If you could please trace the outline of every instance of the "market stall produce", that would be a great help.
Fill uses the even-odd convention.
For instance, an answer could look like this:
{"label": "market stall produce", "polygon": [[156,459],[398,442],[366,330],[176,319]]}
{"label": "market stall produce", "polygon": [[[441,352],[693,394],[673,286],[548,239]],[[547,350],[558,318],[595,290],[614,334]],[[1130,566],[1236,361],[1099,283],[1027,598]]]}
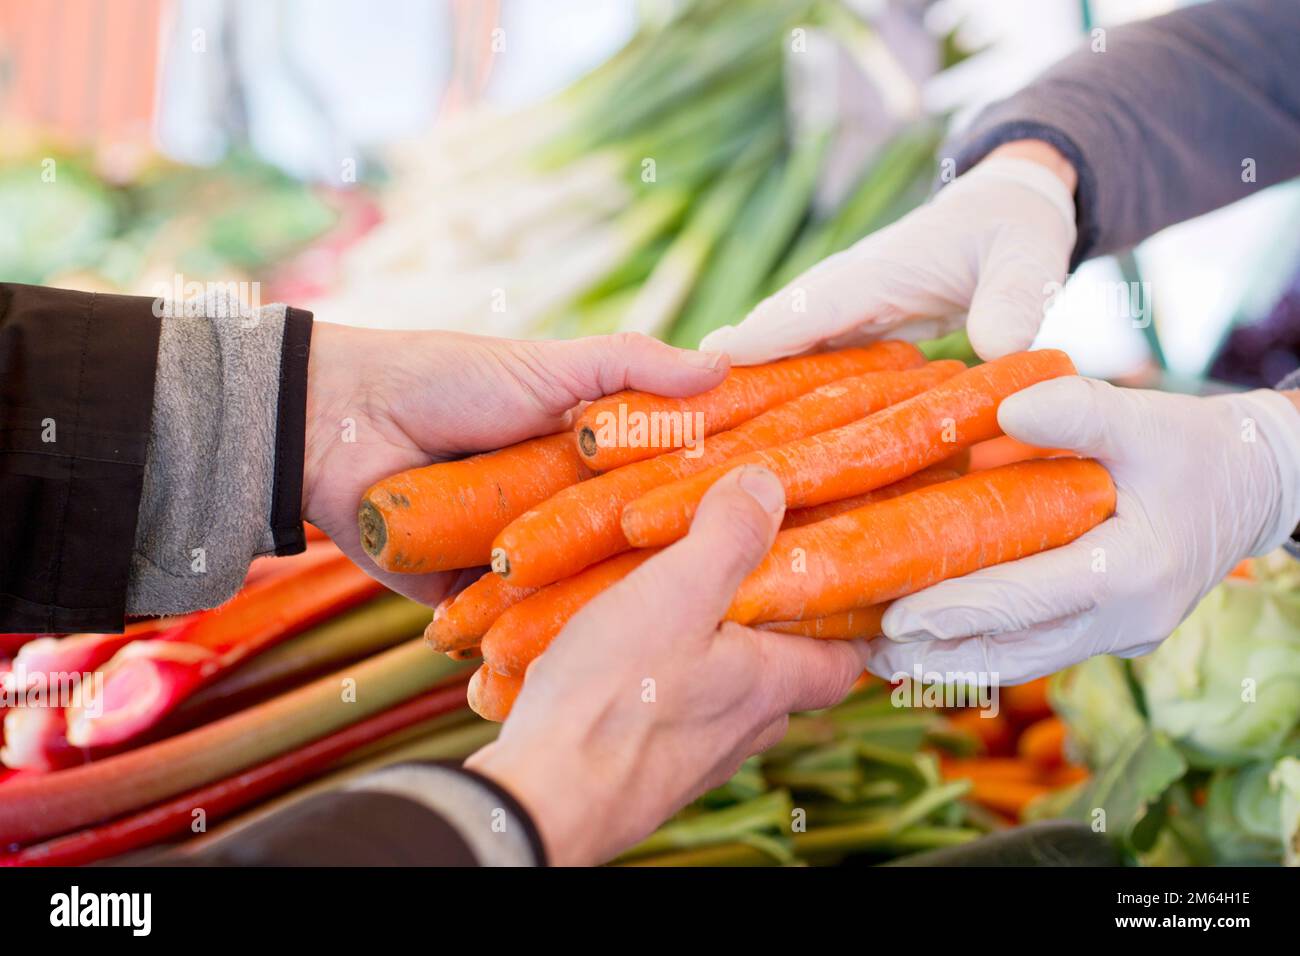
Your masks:
{"label": "market stall produce", "polygon": [[1300,863],[1300,611],[1297,594],[1300,573],[1292,557],[1280,554],[1248,562],[1207,596],[1187,620],[1153,654],[1131,661],[1096,656],[1060,674],[1052,688],[1052,702],[1064,719],[1072,750],[1093,770],[1094,778],[1036,809],[1037,815],[1063,816],[1098,825],[1132,858],[1149,865],[1239,865]]}

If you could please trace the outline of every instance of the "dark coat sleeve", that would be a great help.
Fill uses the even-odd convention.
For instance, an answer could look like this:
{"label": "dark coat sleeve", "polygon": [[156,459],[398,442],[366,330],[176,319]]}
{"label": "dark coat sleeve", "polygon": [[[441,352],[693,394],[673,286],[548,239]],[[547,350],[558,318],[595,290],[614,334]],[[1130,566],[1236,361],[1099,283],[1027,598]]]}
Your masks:
{"label": "dark coat sleeve", "polygon": [[1163,16],[1103,31],[1018,93],[989,107],[941,153],[955,158],[958,174],[971,167],[1000,144],[1019,139],[1041,139],[1058,148],[1077,169],[1078,240],[1071,263],[1128,247],[1163,228],[1220,207],[1300,174],[1300,83],[1296,83],[1300,30],[1300,4],[1293,0],[1222,0],[1189,6]]}
{"label": "dark coat sleeve", "polygon": [[121,630],[126,590],[148,444],[160,326],[151,298],[92,294],[0,282],[0,631],[48,633]]}
{"label": "dark coat sleeve", "polygon": [[[546,856],[540,834],[527,811],[512,795],[488,778],[453,764],[401,764],[360,779],[354,787],[310,796],[242,828],[195,852],[167,852],[146,862],[165,865],[202,866],[545,866]],[[403,784],[395,787],[384,782],[394,776]]]}

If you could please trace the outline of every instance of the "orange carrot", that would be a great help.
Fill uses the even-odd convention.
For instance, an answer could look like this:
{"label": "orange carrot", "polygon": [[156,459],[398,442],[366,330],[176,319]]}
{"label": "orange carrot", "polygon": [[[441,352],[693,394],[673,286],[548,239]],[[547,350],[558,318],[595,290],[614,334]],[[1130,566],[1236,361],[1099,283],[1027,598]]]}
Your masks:
{"label": "orange carrot", "polygon": [[481,648],[477,643],[472,646],[449,651],[447,653],[448,658],[455,661],[469,661],[481,657]]}
{"label": "orange carrot", "polygon": [[1053,789],[1061,789],[1075,784],[1089,777],[1091,771],[1085,766],[1070,764],[1066,764],[1049,772],[1046,776],[1045,782]]}
{"label": "orange carrot", "polygon": [[971,465],[971,448],[964,448],[943,459],[931,467],[940,468],[961,474],[965,474],[972,470]]}
{"label": "orange carrot", "polygon": [[945,579],[1066,544],[1109,517],[1115,506],[1115,489],[1107,470],[1092,460],[1054,459],[1021,463],[963,476],[813,524],[780,532],[771,551],[740,586],[728,616],[742,623],[804,619],[891,600]]}
{"label": "orange carrot", "polygon": [[467,687],[467,701],[471,709],[483,719],[496,722],[503,722],[508,716],[523,685],[523,678],[507,676],[497,673],[484,664],[472,676]]}
{"label": "orange carrot", "polygon": [[1241,561],[1229,572],[1228,577],[1243,580],[1254,580],[1253,559],[1248,558]]}
{"label": "orange carrot", "polygon": [[1030,781],[1006,780],[979,777],[972,780],[972,787],[968,795],[970,800],[1018,820],[1029,805],[1038,799],[1052,792],[1053,788],[1049,785]]}
{"label": "orange carrot", "polygon": [[1052,715],[1048,695],[1049,677],[1042,677],[1023,684],[1001,687],[999,691],[999,700],[1001,708],[1009,717],[1021,723],[1034,722]]}
{"label": "orange carrot", "polygon": [[787,508],[800,508],[845,498],[888,485],[947,458],[959,449],[1000,434],[996,413],[1002,399],[1039,381],[1075,373],[1068,356],[1054,349],[1014,354],[964,371],[928,390],[853,423],[766,450],[740,456],[691,477],[652,490],[624,508],[623,529],[630,543],[638,547],[662,546],[684,535],[705,492],[713,483],[735,467],[752,464],[771,468],[785,487]]}
{"label": "orange carrot", "polygon": [[504,612],[482,638],[481,649],[485,660],[496,673],[521,677],[531,662],[544,651],[572,617],[594,597],[622,579],[651,555],[652,551],[636,551],[619,555],[542,589]]}
{"label": "orange carrot", "polygon": [[913,368],[924,364],[925,358],[912,344],[887,340],[869,346],[790,358],[764,365],[732,369],[723,383],[701,394],[680,399],[627,390],[593,401],[575,423],[580,451],[592,468],[602,471],[655,456],[667,450],[689,446],[694,440],[731,428],[764,411],[832,381],[872,371]]}
{"label": "orange carrot", "polygon": [[1011,753],[1013,746],[1013,729],[1007,719],[1001,713],[988,717],[988,712],[980,708],[971,707],[958,710],[947,715],[947,720],[954,730],[968,735],[979,741],[985,754],[991,756],[1003,756]]}
{"label": "orange carrot", "polygon": [[821,639],[838,640],[877,637],[881,632],[881,621],[888,604],[883,604],[853,609],[835,614],[803,620],[769,622],[759,625],[760,629]]}
{"label": "orange carrot", "polygon": [[435,607],[433,617],[425,632],[426,640],[434,650],[448,654],[476,646],[485,633],[503,612],[534,593],[536,589],[515,587],[489,571],[457,594],[445,599]]}
{"label": "orange carrot", "polygon": [[1065,724],[1059,717],[1051,716],[1039,720],[1025,728],[1021,734],[1017,743],[1017,751],[1020,757],[1033,763],[1041,769],[1048,770],[1061,766],[1065,762],[1064,744],[1066,732]]}
{"label": "orange carrot", "polygon": [[1065,449],[1045,448],[1027,444],[1005,434],[976,444],[969,449],[970,460],[969,470],[974,471],[985,470],[1018,461],[1057,457],[1078,457],[1076,453]]}
{"label": "orange carrot", "polygon": [[836,381],[780,405],[707,440],[699,451],[685,449],[627,465],[565,489],[513,520],[493,541],[492,567],[515,585],[538,587],[575,574],[583,568],[630,548],[621,526],[623,506],[656,486],[683,478],[735,456],[765,448],[851,422],[932,387],[965,369],[960,362],[948,360],[909,370],[872,372]]}
{"label": "orange carrot", "polygon": [[1043,775],[1035,764],[1022,759],[1011,757],[972,757],[970,758],[941,758],[940,763],[942,776],[946,779],[990,780],[1029,783],[1040,783]]}
{"label": "orange carrot", "polygon": [[805,526],[883,500],[887,500],[923,487],[960,477],[961,473],[952,469],[936,465],[881,488],[851,497],[804,508],[795,509],[787,512],[782,523],[782,529]]}
{"label": "orange carrot", "polygon": [[525,441],[494,452],[410,470],[383,479],[365,492],[358,513],[363,548],[382,569],[402,573],[426,573],[488,564],[492,538],[514,518],[558,491],[590,476],[577,451],[572,434],[566,432]]}

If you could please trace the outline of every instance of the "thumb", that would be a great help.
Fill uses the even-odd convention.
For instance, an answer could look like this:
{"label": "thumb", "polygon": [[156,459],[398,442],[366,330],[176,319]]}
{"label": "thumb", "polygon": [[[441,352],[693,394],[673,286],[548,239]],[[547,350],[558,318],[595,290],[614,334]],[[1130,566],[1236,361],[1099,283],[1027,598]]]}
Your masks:
{"label": "thumb", "polygon": [[981,267],[977,286],[972,296],[967,322],[967,333],[972,347],[981,358],[989,360],[1027,349],[1036,337],[1048,306],[1061,289],[1067,262],[1049,251],[1050,244],[1041,244],[1024,230],[1008,229],[994,243]]}
{"label": "thumb", "polygon": [[549,395],[557,389],[564,393],[556,398],[557,407],[567,409],[581,400],[589,400],[630,388],[676,397],[696,394],[718,385],[727,374],[729,363],[724,354],[675,348],[655,339],[635,332],[570,340],[527,343],[536,364],[524,360],[524,375],[538,380],[540,392]]}
{"label": "thumb", "polygon": [[641,591],[654,599],[647,609],[659,620],[661,630],[713,628],[724,616],[741,581],[768,552],[784,514],[784,489],[774,474],[763,467],[746,466],[730,472],[712,486],[699,505],[689,534],[637,569],[633,574]]}
{"label": "thumb", "polygon": [[998,409],[998,422],[1003,431],[1015,439],[1039,446],[1067,448],[1085,456],[1106,459],[1114,458],[1119,450],[1117,430],[1124,422],[1125,416],[1116,412],[1115,403],[1122,399],[1122,391],[1107,383],[1077,376],[1070,376],[1037,383],[1004,399]]}

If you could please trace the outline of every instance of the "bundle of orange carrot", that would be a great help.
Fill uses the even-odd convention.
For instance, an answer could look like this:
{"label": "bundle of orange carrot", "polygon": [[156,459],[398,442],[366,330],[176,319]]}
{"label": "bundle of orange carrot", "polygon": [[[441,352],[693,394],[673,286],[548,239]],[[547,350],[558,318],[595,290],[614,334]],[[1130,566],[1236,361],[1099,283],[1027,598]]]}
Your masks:
{"label": "bundle of orange carrot", "polygon": [[[358,510],[364,548],[385,570],[417,574],[483,566],[482,576],[438,607],[425,635],[434,649],[458,657],[484,657],[467,691],[472,708],[487,719],[506,718],[529,666],[584,605],[653,554],[687,533],[696,508],[711,484],[737,466],[759,464],[773,471],[786,489],[787,513],[772,550],[738,590],[727,618],[744,624],[822,639],[874,637],[888,603],[938,581],[1067,544],[1112,514],[1115,489],[1103,466],[1054,450],[1008,447],[997,423],[997,407],[1004,398],[1045,379],[1077,374],[1068,356],[1054,349],[1019,353],[971,368],[952,360],[930,362],[910,343],[887,341],[732,370],[722,384],[697,396],[673,399],[627,390],[593,402],[578,413],[573,430],[534,439],[504,449],[392,475],[368,490]],[[968,469],[972,447],[999,464],[976,472]]]}

